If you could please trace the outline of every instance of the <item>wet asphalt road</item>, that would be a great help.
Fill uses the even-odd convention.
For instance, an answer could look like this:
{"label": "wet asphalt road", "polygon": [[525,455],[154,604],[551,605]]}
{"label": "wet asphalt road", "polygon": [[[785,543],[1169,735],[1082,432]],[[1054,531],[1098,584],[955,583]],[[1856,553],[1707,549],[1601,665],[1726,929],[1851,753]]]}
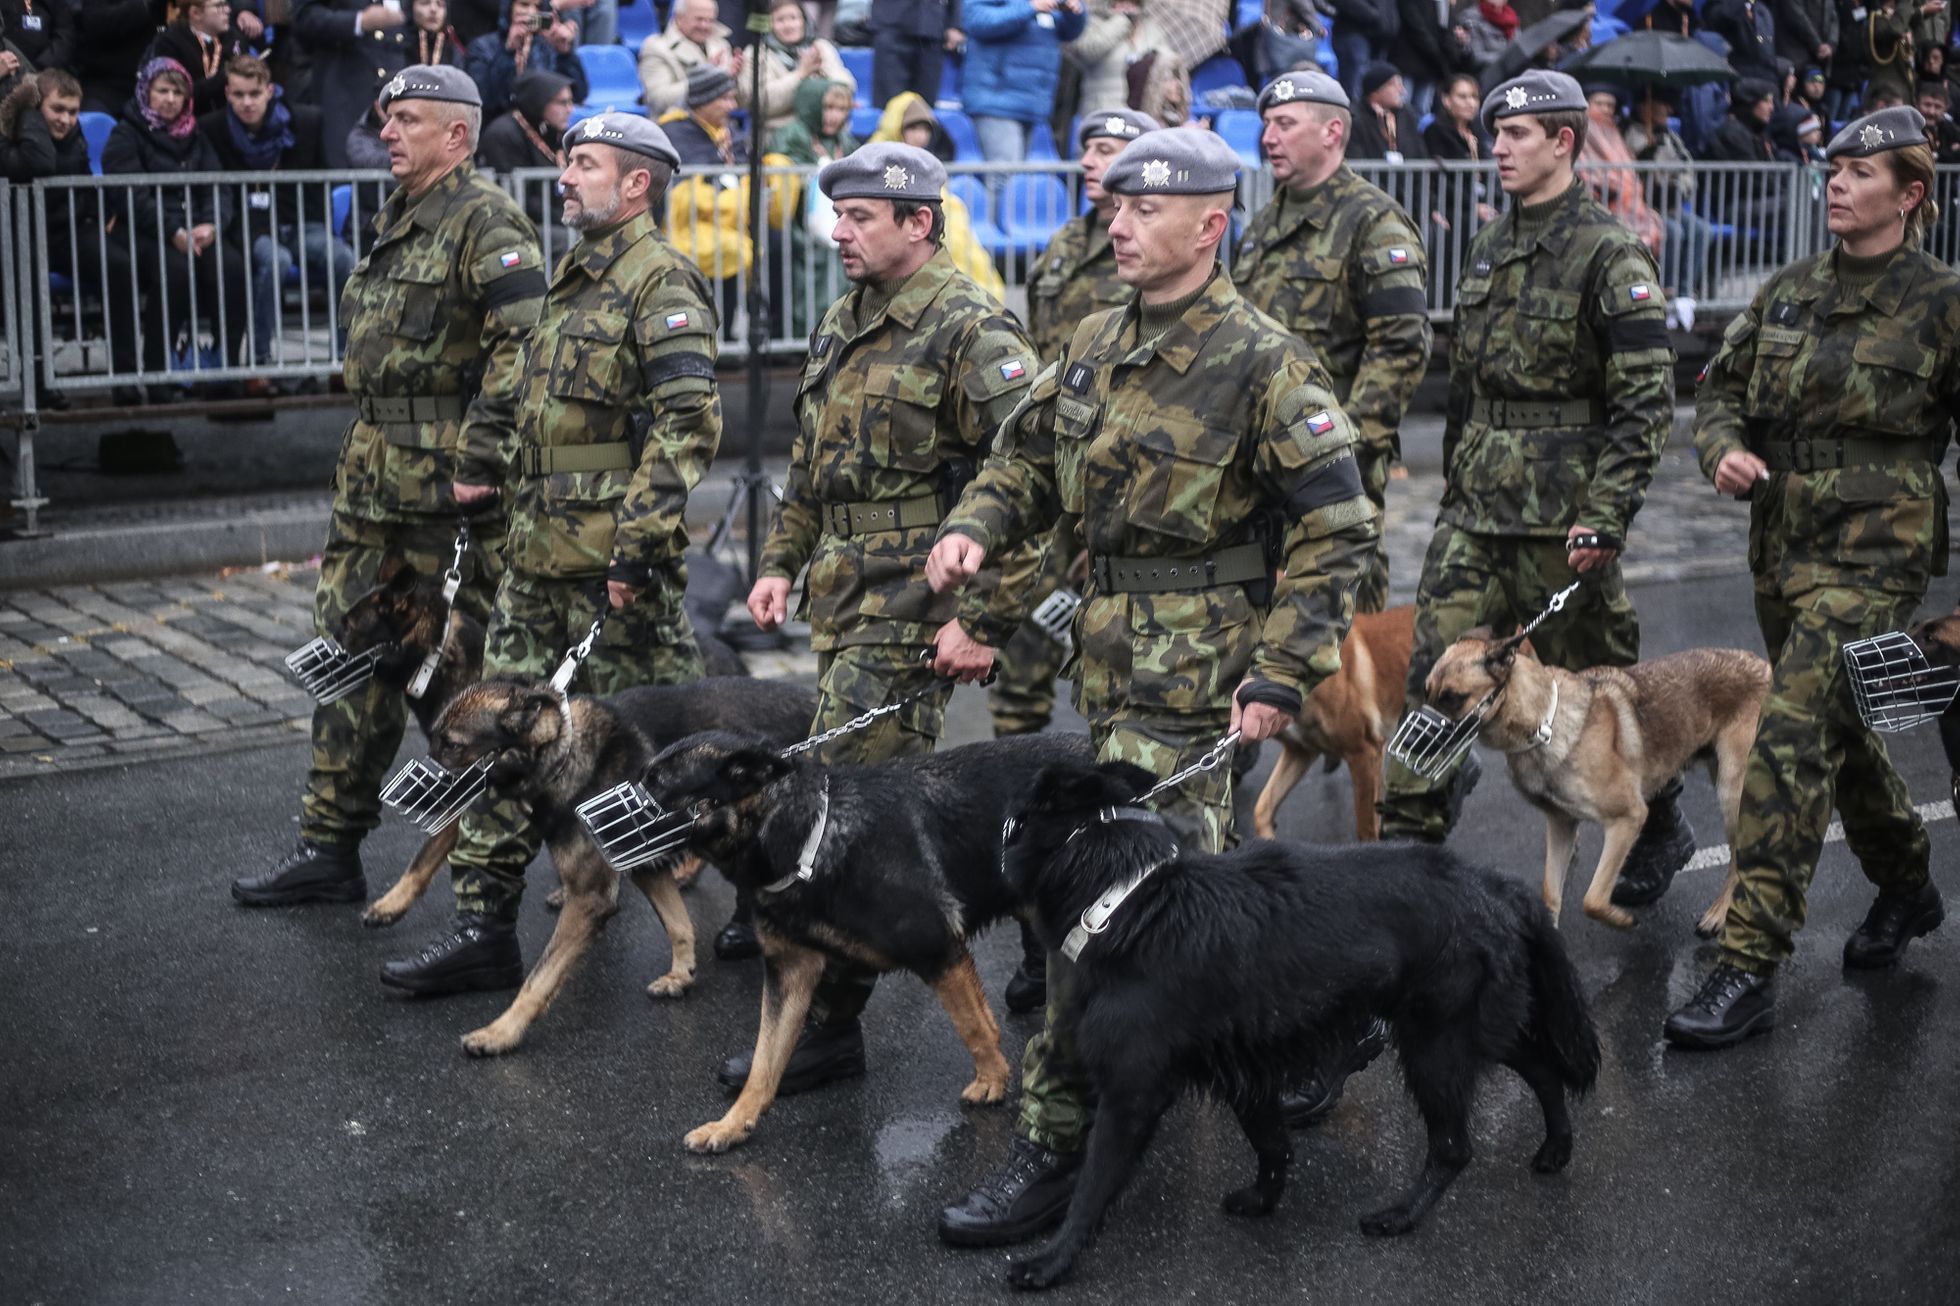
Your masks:
{"label": "wet asphalt road", "polygon": [[[566,993],[514,1056],[469,1061],[456,1039],[501,1011],[505,994],[403,1002],[375,983],[378,964],[418,946],[450,910],[443,883],[393,931],[367,931],[353,909],[234,910],[225,885],[288,843],[305,750],[298,743],[0,786],[0,993],[0,1302],[940,1302],[1000,1299],[1007,1252],[950,1252],[935,1241],[934,1214],[990,1166],[1010,1138],[1011,1111],[958,1105],[971,1065],[930,993],[911,977],[888,977],[867,1015],[868,1077],[776,1104],[747,1148],[717,1159],[688,1156],[679,1137],[724,1109],[712,1066],[752,1042],[759,971],[710,959],[684,1002],[655,1004],[641,990],[666,964],[666,943],[645,905],[629,900]],[[1531,1174],[1539,1114],[1522,1084],[1501,1071],[1486,1082],[1476,1116],[1477,1159],[1418,1233],[1390,1243],[1363,1238],[1355,1221],[1404,1185],[1421,1153],[1421,1126],[1387,1062],[1357,1078],[1330,1123],[1298,1138],[1294,1183],[1274,1218],[1248,1223],[1221,1214],[1218,1196],[1250,1178],[1253,1157],[1227,1114],[1206,1103],[1181,1103],[1060,1302],[1951,1302],[1960,1261],[1960,1008],[1953,990],[1960,924],[1915,944],[1897,972],[1847,978],[1837,952],[1870,896],[1841,842],[1826,848],[1798,961],[1784,970],[1776,1034],[1720,1055],[1664,1052],[1660,1019],[1692,989],[1710,954],[1690,926],[1720,885],[1717,872],[1691,873],[1627,935],[1568,914],[1565,925],[1606,1049],[1598,1090],[1576,1110],[1576,1157],[1562,1177]],[[1740,576],[1637,589],[1650,655],[1700,643],[1758,644]],[[1463,850],[1536,881],[1542,830],[1491,765],[1459,835]],[[1314,773],[1285,811],[1291,837],[1348,838],[1346,777]],[[1894,751],[1921,802],[1946,797],[1946,773],[1930,730],[1898,738]],[[378,893],[414,849],[413,831],[394,819],[368,845],[369,882]],[[536,867],[521,929],[527,960],[544,947],[551,871]],[[1011,928],[980,942],[982,978],[997,1002],[1017,950]],[[724,920],[731,895],[712,875],[689,898],[704,939]],[[1709,786],[1692,781],[1688,806],[1704,844],[1721,842]],[[1953,895],[1956,832],[1950,819],[1933,825],[1936,876]],[[980,696],[963,690],[953,713],[962,740],[985,730]],[[1011,1059],[1035,1024],[1003,1020]]]}

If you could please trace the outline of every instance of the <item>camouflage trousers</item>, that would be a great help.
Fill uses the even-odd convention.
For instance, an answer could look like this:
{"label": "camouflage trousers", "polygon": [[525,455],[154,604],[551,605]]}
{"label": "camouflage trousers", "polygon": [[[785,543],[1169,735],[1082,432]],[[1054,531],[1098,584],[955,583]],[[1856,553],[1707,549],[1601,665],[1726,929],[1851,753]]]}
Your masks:
{"label": "camouflage trousers", "polygon": [[1790,598],[1758,592],[1757,616],[1774,669],[1745,776],[1736,839],[1738,882],[1721,938],[1726,958],[1742,969],[1764,975],[1790,956],[1805,918],[1807,896],[1834,804],[1842,820],[1847,843],[1870,881],[1882,890],[1914,891],[1927,881],[1930,841],[1881,739],[1862,724],[1856,710],[1839,653],[1844,643],[1905,627],[1918,601],[1914,595],[1829,587]]}
{"label": "camouflage trousers", "polygon": [[[997,677],[989,690],[989,707],[996,737],[1037,733],[1049,724],[1056,695],[1056,684],[1070,651],[1031,622],[1025,622],[1001,649],[996,662]],[[1066,584],[1073,551],[1068,540],[1058,539],[1048,550],[1030,611]]]}
{"label": "camouflage trousers", "polygon": [[[311,725],[312,756],[302,802],[300,834],[313,843],[355,845],[380,823],[380,793],[407,727],[408,703],[400,689],[371,678],[365,690],[314,710]],[[337,637],[341,621],[355,602],[376,585],[383,559],[393,552],[402,556],[424,576],[441,577],[452,560],[455,523],[452,519],[432,517],[421,523],[377,523],[336,513],[332,518],[316,587],[314,615],[318,633]],[[500,570],[504,523],[498,518],[472,519],[472,546],[464,567],[465,580],[456,600],[458,608],[487,621]]]}
{"label": "camouflage trousers", "polygon": [[[1022,1091],[1017,1128],[1022,1137],[1058,1152],[1077,1152],[1085,1145],[1095,1114],[1095,1090],[1075,1058],[1072,1001],[1073,964],[1056,952],[1047,958],[1047,1003],[1044,1028],[1027,1042],[1022,1059]],[[1164,778],[1199,759],[1229,727],[1229,715],[1115,721],[1091,728],[1100,762],[1126,761]],[[1224,851],[1236,844],[1231,767],[1223,766],[1192,778],[1153,802],[1184,846],[1208,852]]]}
{"label": "camouflage trousers", "polygon": [[[1556,593],[1579,577],[1568,565],[1563,538],[1484,535],[1439,522],[1427,552],[1417,593],[1414,638],[1407,682],[1407,712],[1422,705],[1424,684],[1441,654],[1467,631],[1484,624],[1506,634],[1538,615]],[[1569,670],[1633,664],[1639,656],[1639,625],[1617,561],[1588,575],[1564,608],[1535,630],[1530,638],[1542,662]],[[1381,803],[1382,839],[1444,840],[1454,820],[1454,773],[1431,783],[1390,758]]]}
{"label": "camouflage trousers", "polygon": [[[568,649],[586,635],[605,590],[601,578],[552,578],[511,570],[504,575],[486,636],[485,674],[545,680],[555,671]],[[645,593],[632,606],[609,613],[592,650],[573,679],[571,691],[608,695],[639,685],[684,683],[702,677],[702,662],[690,623],[677,601],[661,604]],[[523,890],[525,871],[543,841],[524,803],[485,795],[462,816],[458,840],[450,858],[457,910],[515,919]]]}
{"label": "camouflage trousers", "polygon": [[[1388,604],[1389,574],[1386,532],[1378,531],[1371,553],[1355,585],[1353,610],[1358,614],[1384,611]],[[1396,456],[1394,447],[1358,443],[1355,450],[1364,491],[1374,507],[1378,525],[1385,521],[1385,496],[1391,465]]]}
{"label": "camouflage trousers", "polygon": [[[920,656],[918,646],[868,645],[839,648],[821,655],[819,667],[819,702],[811,727],[812,735],[840,726],[868,711],[935,685],[947,685]],[[815,749],[818,760],[826,765],[861,764],[931,754],[943,732],[948,688]],[[810,1020],[817,1024],[851,1022],[861,1014],[875,987],[877,972],[829,958],[810,1005]]]}

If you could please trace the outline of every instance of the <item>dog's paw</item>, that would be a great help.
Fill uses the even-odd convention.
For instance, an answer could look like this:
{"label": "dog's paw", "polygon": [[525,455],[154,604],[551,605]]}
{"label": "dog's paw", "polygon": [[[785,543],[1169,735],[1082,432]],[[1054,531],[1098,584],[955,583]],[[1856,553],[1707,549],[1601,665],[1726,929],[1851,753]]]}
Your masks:
{"label": "dog's paw", "polygon": [[1630,912],[1609,902],[1596,903],[1589,901],[1583,906],[1587,916],[1599,922],[1621,930],[1631,930],[1637,925],[1637,918]]}
{"label": "dog's paw", "polygon": [[1548,1136],[1537,1151],[1532,1162],[1532,1169],[1539,1174],[1553,1174],[1562,1171],[1570,1161],[1573,1143],[1571,1135]]}
{"label": "dog's paw", "polygon": [[677,887],[684,890],[692,888],[700,878],[705,864],[699,857],[690,857],[674,868],[672,875]]}
{"label": "dog's paw", "polygon": [[501,1021],[466,1034],[461,1039],[463,1049],[469,1056],[481,1058],[503,1055],[515,1049],[521,1041],[521,1037],[501,1028]]}
{"label": "dog's paw", "polygon": [[677,999],[683,997],[692,985],[694,976],[690,973],[676,970],[668,973],[651,982],[647,987],[648,996],[654,998]]}
{"label": "dog's paw", "polygon": [[1360,1232],[1372,1237],[1391,1237],[1404,1235],[1415,1229],[1418,1223],[1406,1206],[1400,1204],[1363,1216],[1359,1222]]}
{"label": "dog's paw", "polygon": [[715,1154],[725,1152],[745,1142],[753,1131],[754,1123],[731,1122],[728,1117],[692,1130],[684,1137],[684,1144],[689,1151],[699,1154]]}
{"label": "dog's paw", "polygon": [[1016,1290],[1031,1291],[1045,1290],[1058,1284],[1066,1277],[1072,1267],[1073,1257],[1060,1251],[1050,1251],[1036,1254],[1010,1263],[1007,1277],[1009,1285]]}
{"label": "dog's paw", "polygon": [[394,925],[405,915],[406,906],[393,906],[386,897],[369,905],[364,911],[361,918],[363,925],[370,928],[382,928]]}
{"label": "dog's paw", "polygon": [[1696,936],[1704,940],[1713,939],[1719,936],[1724,926],[1726,918],[1726,911],[1721,915],[1712,915],[1704,916],[1696,925],[1694,929]]}
{"label": "dog's paw", "polygon": [[961,1102],[967,1105],[992,1105],[1004,1101],[1007,1093],[1007,1081],[1005,1077],[982,1076],[974,1079],[961,1093]]}
{"label": "dog's paw", "polygon": [[1227,1192],[1221,1202],[1222,1209],[1229,1215],[1244,1217],[1265,1217],[1272,1213],[1277,1203],[1277,1195],[1269,1197],[1258,1185],[1254,1184]]}
{"label": "dog's paw", "polygon": [[566,889],[561,885],[548,894],[545,900],[545,906],[548,912],[555,913],[562,911],[566,898]]}

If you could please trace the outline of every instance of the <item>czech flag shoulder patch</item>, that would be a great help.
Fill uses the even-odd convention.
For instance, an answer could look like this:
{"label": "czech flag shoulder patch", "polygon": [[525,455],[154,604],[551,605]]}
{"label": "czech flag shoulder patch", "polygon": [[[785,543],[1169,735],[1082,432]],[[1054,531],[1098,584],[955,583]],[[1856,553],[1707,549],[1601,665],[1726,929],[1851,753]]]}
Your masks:
{"label": "czech flag shoulder patch", "polygon": [[1010,381],[1019,379],[1025,375],[1025,367],[1019,359],[999,364],[999,370],[1004,380]]}
{"label": "czech flag shoulder patch", "polygon": [[667,315],[663,321],[667,330],[678,330],[690,325],[690,315],[684,311]]}
{"label": "czech flag shoulder patch", "polygon": [[502,267],[507,268],[518,267],[522,262],[522,255],[520,251],[512,250],[501,255],[499,260]]}
{"label": "czech flag shoulder patch", "polygon": [[1388,260],[1391,265],[1400,265],[1407,264],[1410,258],[1409,251],[1404,247],[1393,247],[1388,250]]}
{"label": "czech flag shoulder patch", "polygon": [[1648,284],[1637,284],[1629,288],[1629,296],[1631,301],[1637,303],[1648,301],[1651,297],[1651,290]]}
{"label": "czech flag shoulder patch", "polygon": [[1307,426],[1310,432],[1315,435],[1325,435],[1334,429],[1335,423],[1331,413],[1325,409],[1307,418]]}

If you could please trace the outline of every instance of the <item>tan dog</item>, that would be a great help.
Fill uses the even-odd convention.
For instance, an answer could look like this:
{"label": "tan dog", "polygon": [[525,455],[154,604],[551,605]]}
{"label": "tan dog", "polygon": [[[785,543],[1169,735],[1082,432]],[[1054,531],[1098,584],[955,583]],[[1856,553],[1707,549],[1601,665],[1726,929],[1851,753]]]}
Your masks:
{"label": "tan dog", "polygon": [[1619,872],[1647,817],[1647,800],[1675,775],[1697,762],[1708,764],[1731,843],[1730,873],[1719,896],[1697,924],[1696,934],[1710,938],[1720,929],[1736,884],[1733,843],[1745,769],[1770,677],[1769,663],[1753,653],[1734,649],[1695,649],[1618,668],[1598,667],[1575,673],[1544,665],[1514,636],[1498,642],[1480,628],[1448,648],[1424,684],[1428,704],[1455,721],[1492,697],[1479,734],[1481,741],[1505,753],[1513,783],[1547,818],[1543,899],[1556,920],[1581,820],[1604,826],[1605,844],[1582,904],[1588,917],[1629,929],[1635,918],[1609,900]]}
{"label": "tan dog", "polygon": [[1357,615],[1341,649],[1341,669],[1309,694],[1297,724],[1287,726],[1277,738],[1283,751],[1256,802],[1253,825],[1260,838],[1275,838],[1277,809],[1318,757],[1327,757],[1330,770],[1337,760],[1347,765],[1353,789],[1356,838],[1366,843],[1379,838],[1379,820],[1376,805],[1380,793],[1385,742],[1403,711],[1413,635],[1414,607],[1403,605],[1378,613]]}

